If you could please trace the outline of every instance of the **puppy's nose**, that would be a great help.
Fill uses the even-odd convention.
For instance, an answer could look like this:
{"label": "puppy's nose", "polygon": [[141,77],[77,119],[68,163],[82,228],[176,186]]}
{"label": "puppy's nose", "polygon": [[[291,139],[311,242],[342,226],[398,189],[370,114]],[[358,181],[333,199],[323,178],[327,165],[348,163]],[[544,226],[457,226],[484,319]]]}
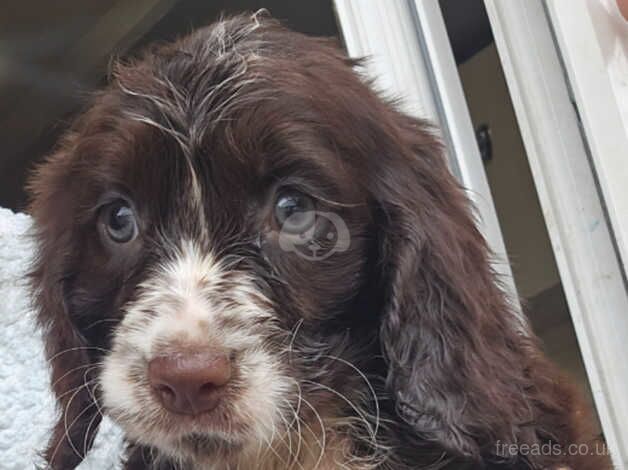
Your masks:
{"label": "puppy's nose", "polygon": [[191,353],[156,357],[149,362],[148,369],[149,382],[166,409],[176,413],[193,415],[213,410],[217,406],[225,386],[231,378],[231,363],[227,354],[212,352],[195,352]]}

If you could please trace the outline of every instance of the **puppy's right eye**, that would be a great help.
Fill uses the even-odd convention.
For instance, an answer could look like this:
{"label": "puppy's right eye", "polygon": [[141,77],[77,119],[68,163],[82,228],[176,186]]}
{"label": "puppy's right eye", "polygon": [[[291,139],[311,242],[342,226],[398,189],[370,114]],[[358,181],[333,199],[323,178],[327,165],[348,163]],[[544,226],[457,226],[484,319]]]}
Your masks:
{"label": "puppy's right eye", "polygon": [[102,209],[100,217],[100,224],[105,235],[114,242],[119,244],[128,243],[136,238],[138,231],[137,223],[135,214],[132,208],[126,201],[119,200],[109,204]]}

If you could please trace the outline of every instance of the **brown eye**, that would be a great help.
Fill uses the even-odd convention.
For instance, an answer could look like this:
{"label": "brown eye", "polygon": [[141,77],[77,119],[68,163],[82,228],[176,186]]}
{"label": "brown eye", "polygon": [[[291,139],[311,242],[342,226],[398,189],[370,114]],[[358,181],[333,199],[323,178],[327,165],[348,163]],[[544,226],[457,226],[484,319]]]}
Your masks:
{"label": "brown eye", "polygon": [[121,244],[130,242],[137,236],[138,232],[137,224],[135,214],[132,208],[126,201],[118,200],[104,207],[101,216],[101,224],[107,237],[116,243]]}
{"label": "brown eye", "polygon": [[282,231],[294,234],[302,233],[308,230],[316,221],[315,204],[312,198],[296,190],[282,192],[277,199],[274,210],[276,220]]}

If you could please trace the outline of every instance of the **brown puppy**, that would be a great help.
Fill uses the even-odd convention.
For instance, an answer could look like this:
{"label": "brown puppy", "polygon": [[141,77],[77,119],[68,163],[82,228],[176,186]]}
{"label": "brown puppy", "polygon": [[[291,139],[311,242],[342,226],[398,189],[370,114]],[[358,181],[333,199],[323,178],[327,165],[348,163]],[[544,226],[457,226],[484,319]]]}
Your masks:
{"label": "brown puppy", "polygon": [[[31,183],[39,249],[33,279],[61,414],[44,456],[54,470],[75,468],[89,449],[103,412],[124,428],[128,442],[126,469],[440,469],[545,469],[566,465],[579,470],[608,469],[607,457],[570,454],[570,444],[591,443],[575,392],[543,357],[532,334],[523,335],[491,269],[487,247],[474,222],[468,200],[448,170],[429,125],[404,115],[375,94],[353,71],[355,64],[330,42],[287,31],[271,19],[255,16],[226,19],[172,44],[148,50],[138,61],[118,64],[111,84],[96,96]],[[552,446],[553,452],[521,452],[522,446]]]}

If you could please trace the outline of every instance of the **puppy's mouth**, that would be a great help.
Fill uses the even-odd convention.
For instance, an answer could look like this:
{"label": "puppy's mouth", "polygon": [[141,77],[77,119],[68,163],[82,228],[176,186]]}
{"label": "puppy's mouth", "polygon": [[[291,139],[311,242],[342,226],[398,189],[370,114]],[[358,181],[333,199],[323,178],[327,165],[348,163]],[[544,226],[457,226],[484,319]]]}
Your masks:
{"label": "puppy's mouth", "polygon": [[240,452],[244,446],[244,442],[240,439],[230,436],[214,434],[191,433],[183,437],[180,442],[180,446],[184,453],[200,456],[204,456],[220,454],[230,454]]}
{"label": "puppy's mouth", "polygon": [[147,362],[135,348],[120,346],[107,356],[100,380],[103,391],[103,404],[108,415],[121,426],[130,440],[184,460],[191,459],[197,462],[220,459],[227,461],[256,450],[263,443],[271,439],[280,422],[281,406],[293,392],[292,383],[270,351],[260,346],[241,350],[229,348],[217,350],[217,346],[190,345],[189,341],[184,344],[171,342],[168,349],[158,342],[152,342],[153,349],[160,352]]}

